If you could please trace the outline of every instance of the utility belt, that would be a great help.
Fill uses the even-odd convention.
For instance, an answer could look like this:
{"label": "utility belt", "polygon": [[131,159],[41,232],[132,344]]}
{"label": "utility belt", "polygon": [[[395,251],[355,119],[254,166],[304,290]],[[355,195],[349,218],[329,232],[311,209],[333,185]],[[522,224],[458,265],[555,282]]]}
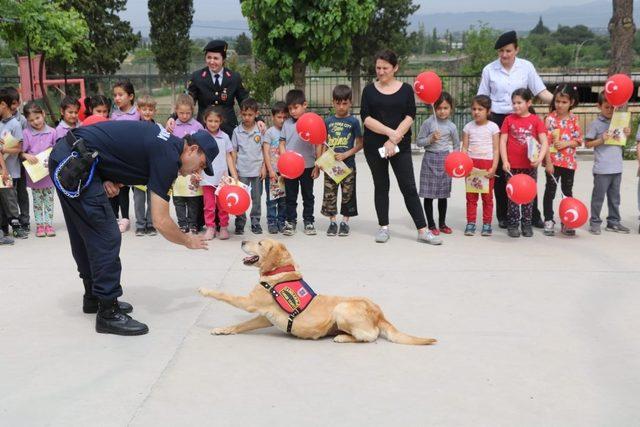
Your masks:
{"label": "utility belt", "polygon": [[81,192],[89,186],[92,181],[95,171],[96,165],[99,163],[98,152],[87,148],[83,138],[76,138],[71,130],[63,139],[66,144],[71,148],[71,152],[69,156],[62,160],[56,168],[53,175],[53,182],[57,189],[67,197],[72,198],[76,198],[80,196]]}

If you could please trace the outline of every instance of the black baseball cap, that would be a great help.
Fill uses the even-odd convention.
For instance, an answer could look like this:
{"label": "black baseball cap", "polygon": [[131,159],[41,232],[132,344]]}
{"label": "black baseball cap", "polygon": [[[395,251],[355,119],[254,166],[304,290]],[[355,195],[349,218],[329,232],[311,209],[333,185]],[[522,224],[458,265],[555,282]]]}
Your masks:
{"label": "black baseball cap", "polygon": [[219,150],[215,138],[208,132],[204,130],[200,130],[190,135],[192,139],[202,150],[205,154],[207,163],[206,167],[202,170],[208,175],[213,176],[213,172],[211,168],[211,165],[213,161],[219,153]]}

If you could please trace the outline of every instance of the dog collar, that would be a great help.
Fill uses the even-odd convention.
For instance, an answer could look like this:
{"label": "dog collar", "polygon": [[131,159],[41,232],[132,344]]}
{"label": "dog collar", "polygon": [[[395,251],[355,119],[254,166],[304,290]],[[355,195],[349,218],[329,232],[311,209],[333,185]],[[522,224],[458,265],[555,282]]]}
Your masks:
{"label": "dog collar", "polygon": [[281,267],[280,267],[268,272],[263,273],[264,276],[270,276],[285,272],[291,272],[296,271],[294,266],[292,265],[286,265]]}

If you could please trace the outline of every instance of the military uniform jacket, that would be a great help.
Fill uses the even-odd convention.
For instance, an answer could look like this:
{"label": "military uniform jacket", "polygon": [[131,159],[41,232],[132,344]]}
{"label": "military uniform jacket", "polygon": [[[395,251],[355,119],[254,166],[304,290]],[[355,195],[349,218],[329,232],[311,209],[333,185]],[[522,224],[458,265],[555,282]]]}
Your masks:
{"label": "military uniform jacket", "polygon": [[223,75],[221,84],[219,90],[215,88],[213,75],[208,67],[205,67],[192,74],[187,86],[187,90],[197,103],[198,107],[198,113],[197,117],[198,121],[202,122],[202,116],[206,108],[212,105],[217,105],[222,107],[224,111],[224,122],[220,128],[230,137],[238,123],[234,107],[236,99],[239,105],[243,100],[249,96],[248,91],[244,88],[240,74],[226,68],[223,69]]}

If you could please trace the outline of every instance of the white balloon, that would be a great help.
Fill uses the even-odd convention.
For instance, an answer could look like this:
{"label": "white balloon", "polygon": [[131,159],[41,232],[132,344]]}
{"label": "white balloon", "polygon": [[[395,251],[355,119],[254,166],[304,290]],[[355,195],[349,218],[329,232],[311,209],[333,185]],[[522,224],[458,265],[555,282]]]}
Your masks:
{"label": "white balloon", "polygon": [[[569,209],[565,211],[565,215],[564,216],[565,222],[570,222],[570,223],[574,222],[578,219],[579,215],[579,214],[576,209]],[[572,219],[568,219],[571,218],[572,216]]]}
{"label": "white balloon", "polygon": [[422,83],[418,81],[415,81],[414,84],[414,91],[419,94],[424,90],[424,85],[420,84]]}
{"label": "white balloon", "polygon": [[[613,94],[616,89],[617,91],[617,87],[613,81],[607,81],[605,87],[605,92],[608,94]],[[610,85],[613,85],[613,88],[610,88]]]}
{"label": "white balloon", "polygon": [[464,165],[459,165],[459,166],[455,168],[452,172],[452,175],[457,178],[459,178],[464,177],[465,173],[463,166]]}
{"label": "white balloon", "polygon": [[[231,193],[227,195],[227,206],[232,206],[238,203],[239,201],[239,197],[237,193]],[[233,202],[230,201],[230,199],[233,199]]]}

